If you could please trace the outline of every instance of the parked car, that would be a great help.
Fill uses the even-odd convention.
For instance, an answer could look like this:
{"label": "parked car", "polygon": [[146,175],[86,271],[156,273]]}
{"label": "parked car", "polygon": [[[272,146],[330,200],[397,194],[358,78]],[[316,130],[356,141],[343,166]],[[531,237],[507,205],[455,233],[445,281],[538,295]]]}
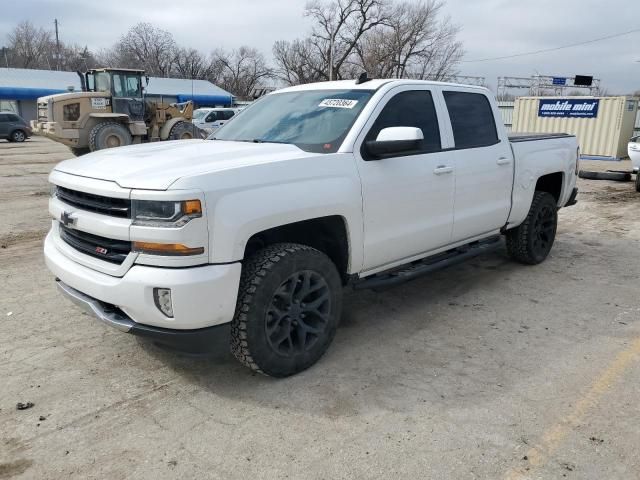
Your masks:
{"label": "parked car", "polygon": [[310,367],[325,353],[335,334],[341,313],[343,287],[382,289],[499,247],[504,235],[508,254],[518,262],[533,265],[545,260],[554,243],[559,208],[576,204],[579,149],[575,136],[564,134],[508,136],[491,92],[481,87],[411,80],[332,81],[291,87],[267,95],[247,108],[243,121],[230,121],[207,139],[132,146],[96,152],[57,164],[49,178],[53,186],[49,209],[54,220],[44,246],[45,260],[63,294],[104,322],[120,330],[191,350],[208,349],[214,337],[230,326],[232,352],[247,367],[270,376],[288,376]]}
{"label": "parked car", "polygon": [[32,135],[32,130],[28,123],[18,115],[12,112],[0,112],[0,139],[5,139],[10,142],[23,142]]}
{"label": "parked car", "polygon": [[239,109],[235,108],[201,108],[194,111],[192,123],[208,133],[211,133],[219,128],[239,112]]}
{"label": "parked car", "polygon": [[633,172],[636,173],[635,186],[637,192],[640,192],[640,135],[635,137],[631,138],[628,144],[628,155],[631,160],[632,164]]}

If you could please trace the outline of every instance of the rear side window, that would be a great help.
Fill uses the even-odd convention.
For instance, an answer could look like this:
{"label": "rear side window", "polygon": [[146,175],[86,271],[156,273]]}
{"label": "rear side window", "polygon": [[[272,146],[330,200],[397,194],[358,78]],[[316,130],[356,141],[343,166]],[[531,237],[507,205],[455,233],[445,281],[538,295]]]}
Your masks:
{"label": "rear side window", "polygon": [[445,91],[444,96],[453,129],[454,139],[456,148],[470,148],[494,145],[499,142],[494,116],[489,101],[485,95],[472,93],[462,92]]}
{"label": "rear side window", "polygon": [[427,153],[441,150],[441,141],[437,115],[431,92],[423,90],[399,92],[385,105],[364,141],[375,140],[382,129],[390,127],[413,127],[422,129],[424,138],[419,153]]}

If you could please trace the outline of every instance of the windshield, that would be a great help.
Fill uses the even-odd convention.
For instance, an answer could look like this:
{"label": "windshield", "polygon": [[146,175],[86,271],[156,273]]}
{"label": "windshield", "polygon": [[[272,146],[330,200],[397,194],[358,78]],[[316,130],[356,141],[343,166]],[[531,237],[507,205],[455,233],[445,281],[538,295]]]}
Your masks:
{"label": "windshield", "polygon": [[333,153],[337,151],[357,117],[373,94],[371,90],[317,90],[271,94],[262,98],[244,110],[237,120],[226,124],[208,138],[218,140],[293,144],[305,151],[321,153]]}
{"label": "windshield", "polygon": [[205,115],[211,110],[200,109],[198,109],[193,112],[193,119],[195,120],[199,120],[205,117]]}

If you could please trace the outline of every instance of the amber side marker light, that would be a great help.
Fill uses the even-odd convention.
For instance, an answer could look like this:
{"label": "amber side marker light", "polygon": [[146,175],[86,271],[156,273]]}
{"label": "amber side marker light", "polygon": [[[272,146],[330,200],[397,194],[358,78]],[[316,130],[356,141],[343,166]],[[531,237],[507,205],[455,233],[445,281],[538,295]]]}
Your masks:
{"label": "amber side marker light", "polygon": [[201,205],[200,200],[189,200],[182,202],[182,213],[189,216],[198,216],[198,217],[202,215],[202,209]]}
{"label": "amber side marker light", "polygon": [[147,242],[133,242],[133,248],[134,250],[142,253],[169,256],[175,256],[198,255],[204,253],[204,247],[198,247],[194,248],[188,247],[182,244],[171,244]]}

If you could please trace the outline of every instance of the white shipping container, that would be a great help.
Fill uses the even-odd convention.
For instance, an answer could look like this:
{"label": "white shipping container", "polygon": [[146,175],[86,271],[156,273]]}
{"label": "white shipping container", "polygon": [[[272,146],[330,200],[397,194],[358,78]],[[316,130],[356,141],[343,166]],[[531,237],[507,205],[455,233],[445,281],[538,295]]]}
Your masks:
{"label": "white shipping container", "polygon": [[[633,134],[638,108],[638,98],[621,96],[613,97],[575,97],[521,97],[516,99],[513,115],[513,132],[524,133],[569,133],[577,136],[579,142],[582,155],[608,157],[619,159],[627,156],[627,143]],[[587,111],[594,100],[598,100],[597,111],[593,117],[560,116],[565,114],[548,111],[553,109],[562,110],[571,109],[571,104],[578,104],[578,109],[584,101]],[[557,109],[554,105],[549,106],[548,103],[558,103]],[[540,109],[544,107],[550,107],[547,111]],[[558,116],[544,116],[548,114]]]}

